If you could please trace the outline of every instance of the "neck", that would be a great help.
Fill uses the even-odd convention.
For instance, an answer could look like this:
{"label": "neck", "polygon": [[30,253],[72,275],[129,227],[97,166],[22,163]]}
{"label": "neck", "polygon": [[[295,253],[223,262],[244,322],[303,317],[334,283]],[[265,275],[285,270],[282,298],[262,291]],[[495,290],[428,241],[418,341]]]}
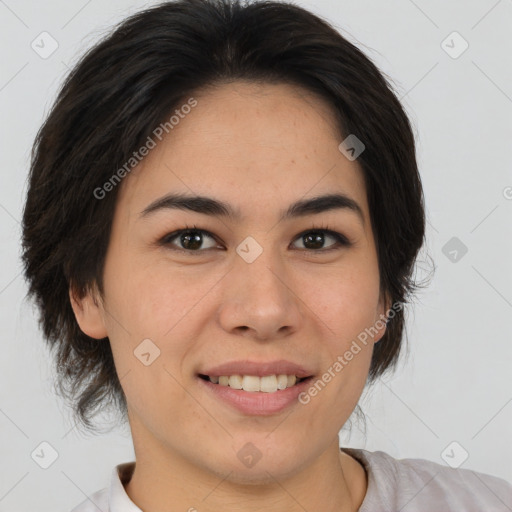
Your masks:
{"label": "neck", "polygon": [[365,471],[361,464],[344,452],[339,451],[337,437],[326,451],[311,463],[292,475],[275,477],[268,472],[266,477],[258,479],[257,483],[237,482],[232,472],[225,475],[213,473],[184,459],[177,453],[166,452],[161,446],[144,446],[144,450],[138,450],[135,441],[136,466],[131,479],[125,486],[125,490],[132,501],[145,512],[151,512],[166,509],[172,504],[174,510],[213,512],[220,510],[227,512],[249,512],[265,510],[269,512],[302,512],[306,510],[321,510],[325,512],[352,512],[358,510],[366,494],[367,480]]}

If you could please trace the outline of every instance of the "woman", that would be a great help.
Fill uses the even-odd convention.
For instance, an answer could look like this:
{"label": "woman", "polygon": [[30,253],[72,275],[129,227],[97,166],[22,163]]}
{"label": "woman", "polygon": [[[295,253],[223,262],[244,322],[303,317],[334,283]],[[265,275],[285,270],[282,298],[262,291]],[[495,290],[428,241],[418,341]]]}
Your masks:
{"label": "woman", "polygon": [[233,1],[186,0],[166,3],[134,15],[83,57],[68,78],[35,143],[23,223],[25,273],[40,309],[45,336],[55,349],[60,390],[73,404],[78,419],[87,429],[96,410],[111,401],[132,430],[136,461],[114,467],[110,486],[93,494],[73,511],[299,511],[503,511],[512,509],[512,486],[500,478],[419,459],[397,460],[385,453],[339,447],[338,433],[356,406],[364,388],[397,364],[404,325],[403,305],[418,285],[412,279],[413,264],[425,238],[424,204],[411,127],[404,110],[379,70],[355,47],[321,19],[295,5],[271,2],[243,5]]}

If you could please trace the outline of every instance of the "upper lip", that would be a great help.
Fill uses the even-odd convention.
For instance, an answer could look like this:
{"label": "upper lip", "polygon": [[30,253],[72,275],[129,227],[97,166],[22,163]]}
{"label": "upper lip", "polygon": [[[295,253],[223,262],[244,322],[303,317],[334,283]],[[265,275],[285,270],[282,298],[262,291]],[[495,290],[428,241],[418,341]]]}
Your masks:
{"label": "upper lip", "polygon": [[213,367],[202,370],[198,373],[200,374],[212,377],[216,376],[249,375],[261,377],[274,374],[277,375],[283,374],[288,375],[294,375],[299,378],[311,377],[312,373],[301,365],[287,360],[277,360],[264,362],[260,362],[247,360],[239,360],[224,363]]}

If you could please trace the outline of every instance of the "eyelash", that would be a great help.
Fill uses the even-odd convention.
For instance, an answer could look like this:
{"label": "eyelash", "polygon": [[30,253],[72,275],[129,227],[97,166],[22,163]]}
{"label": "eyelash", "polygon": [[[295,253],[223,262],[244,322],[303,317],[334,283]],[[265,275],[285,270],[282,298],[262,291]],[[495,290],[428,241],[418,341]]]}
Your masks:
{"label": "eyelash", "polygon": [[[332,246],[326,249],[297,249],[302,251],[306,251],[314,253],[323,253],[330,252],[334,250],[338,250],[344,247],[349,247],[353,245],[346,236],[331,229],[325,225],[314,226],[310,229],[304,231],[297,235],[296,240],[308,234],[321,232],[330,236],[336,240],[336,243]],[[185,233],[196,232],[206,235],[215,241],[217,241],[216,237],[208,231],[200,228],[195,225],[191,227],[187,225],[182,229],[178,230],[171,233],[167,234],[159,240],[159,244],[167,247],[172,245],[171,241]],[[193,250],[181,249],[177,247],[171,247],[171,249],[179,252],[196,255],[214,248]]]}

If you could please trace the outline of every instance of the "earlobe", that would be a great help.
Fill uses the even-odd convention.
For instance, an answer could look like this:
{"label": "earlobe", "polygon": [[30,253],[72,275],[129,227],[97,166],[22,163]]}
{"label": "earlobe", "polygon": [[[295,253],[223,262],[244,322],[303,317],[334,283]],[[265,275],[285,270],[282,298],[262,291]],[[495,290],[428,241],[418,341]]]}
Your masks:
{"label": "earlobe", "polygon": [[108,336],[103,318],[101,302],[98,300],[94,291],[88,290],[83,297],[79,297],[71,285],[69,291],[69,296],[72,308],[79,326],[82,331],[89,336],[96,339],[101,339]]}
{"label": "earlobe", "polygon": [[381,294],[381,296],[378,304],[377,313],[374,326],[377,331],[374,337],[374,343],[377,343],[384,336],[387,327],[386,323],[387,319],[387,315],[390,308],[391,302],[387,293],[385,294]]}

